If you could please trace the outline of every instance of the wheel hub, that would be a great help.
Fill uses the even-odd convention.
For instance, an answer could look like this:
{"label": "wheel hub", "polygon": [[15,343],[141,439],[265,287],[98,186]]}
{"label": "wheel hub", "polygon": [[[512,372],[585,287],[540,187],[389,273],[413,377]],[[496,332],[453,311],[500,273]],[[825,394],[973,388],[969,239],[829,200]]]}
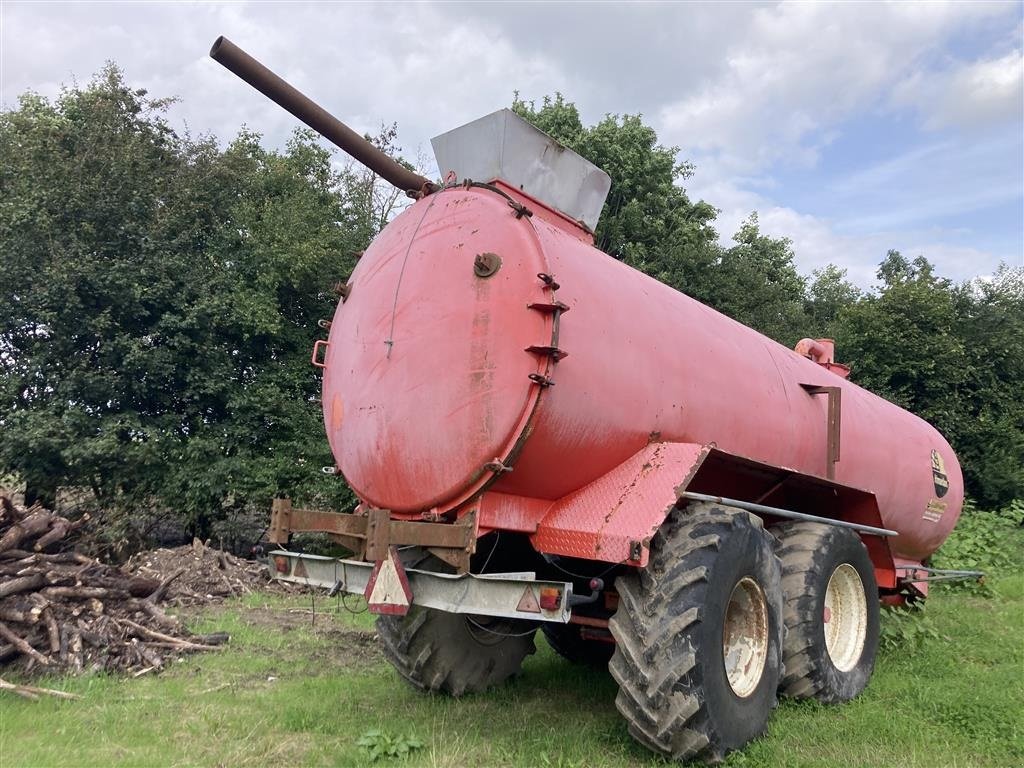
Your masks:
{"label": "wheel hub", "polygon": [[861,656],[866,641],[868,617],[866,598],[862,581],[856,569],[850,563],[842,563],[834,570],[826,588],[823,615],[824,636],[827,651],[834,666],[840,671],[847,672],[855,667]]}
{"label": "wheel hub", "polygon": [[736,584],[729,598],[723,629],[723,657],[727,679],[732,690],[739,698],[745,698],[754,692],[762,678],[768,654],[768,618],[767,603],[763,590],[751,577],[745,577]]}

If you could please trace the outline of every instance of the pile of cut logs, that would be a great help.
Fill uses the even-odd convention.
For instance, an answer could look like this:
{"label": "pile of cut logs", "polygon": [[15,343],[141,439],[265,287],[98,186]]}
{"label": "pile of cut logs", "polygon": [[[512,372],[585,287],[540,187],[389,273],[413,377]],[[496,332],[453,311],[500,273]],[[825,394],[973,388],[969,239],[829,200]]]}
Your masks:
{"label": "pile of cut logs", "polygon": [[172,578],[161,580],[134,575],[74,551],[58,551],[61,541],[82,522],[74,522],[37,506],[25,509],[0,495],[0,668],[17,668],[21,673],[103,671],[129,672],[137,676],[159,670],[170,661],[187,652],[213,650],[228,639],[224,634],[192,636],[176,618],[165,613],[159,605]]}

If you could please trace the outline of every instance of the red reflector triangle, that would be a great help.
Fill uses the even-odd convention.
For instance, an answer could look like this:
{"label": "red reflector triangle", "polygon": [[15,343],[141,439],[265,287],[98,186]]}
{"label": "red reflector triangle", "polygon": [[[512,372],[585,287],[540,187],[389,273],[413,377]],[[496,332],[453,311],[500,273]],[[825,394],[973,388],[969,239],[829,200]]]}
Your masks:
{"label": "red reflector triangle", "polygon": [[386,558],[377,562],[372,572],[364,593],[370,613],[394,615],[406,615],[412,602],[412,594],[406,573],[400,562],[395,548],[391,547]]}
{"label": "red reflector triangle", "polygon": [[541,613],[540,605],[531,587],[527,586],[517,606],[517,611],[522,612],[537,613]]}

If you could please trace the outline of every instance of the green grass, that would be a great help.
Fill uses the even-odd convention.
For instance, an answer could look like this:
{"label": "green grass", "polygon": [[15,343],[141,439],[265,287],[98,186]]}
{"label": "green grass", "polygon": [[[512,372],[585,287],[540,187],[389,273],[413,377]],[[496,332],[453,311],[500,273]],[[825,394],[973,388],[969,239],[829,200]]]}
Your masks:
{"label": "green grass", "polygon": [[[127,679],[102,676],[48,680],[46,684],[84,696],[80,701],[0,699],[0,768],[27,766],[269,766],[370,765],[368,755],[356,742],[374,727],[393,737],[415,736],[425,745],[405,759],[382,759],[377,765],[434,766],[648,766],[663,764],[632,742],[614,708],[615,685],[608,675],[564,664],[541,640],[519,680],[497,691],[456,701],[415,693],[383,662],[365,632],[373,626],[369,614],[347,614],[335,600],[317,599],[315,627],[308,596],[285,598],[257,595],[205,611],[193,620],[197,631],[230,631],[232,644],[222,652],[190,657],[158,677]],[[902,647],[884,649],[867,692],[847,705],[833,707],[784,700],[774,716],[767,736],[726,760],[729,766],[927,767],[1024,766],[1024,578],[1019,571],[992,580],[991,597],[942,590],[930,598],[924,620],[938,635],[909,633]]]}

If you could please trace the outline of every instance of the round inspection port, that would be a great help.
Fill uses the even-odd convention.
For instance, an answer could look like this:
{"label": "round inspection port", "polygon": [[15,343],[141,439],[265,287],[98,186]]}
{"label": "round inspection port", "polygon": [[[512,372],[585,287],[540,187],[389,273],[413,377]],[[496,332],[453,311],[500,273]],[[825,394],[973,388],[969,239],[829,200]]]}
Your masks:
{"label": "round inspection port", "polygon": [[474,273],[481,278],[486,278],[495,274],[501,268],[501,258],[496,253],[490,252],[483,252],[476,256],[474,262]]}

